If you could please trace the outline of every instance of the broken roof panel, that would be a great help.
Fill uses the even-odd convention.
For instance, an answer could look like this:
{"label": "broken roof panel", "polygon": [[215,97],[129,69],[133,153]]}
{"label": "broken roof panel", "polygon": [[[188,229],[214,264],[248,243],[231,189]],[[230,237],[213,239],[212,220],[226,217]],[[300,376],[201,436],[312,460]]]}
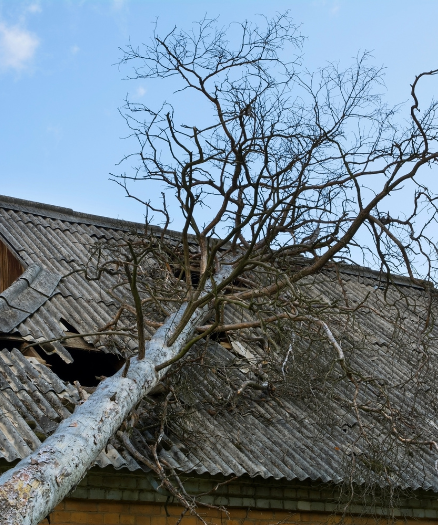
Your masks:
{"label": "broken roof panel", "polygon": [[[93,332],[112,318],[118,306],[112,297],[95,282],[85,280],[82,274],[70,274],[72,269],[86,263],[89,256],[88,247],[100,238],[114,239],[124,231],[142,231],[144,225],[78,213],[71,210],[0,196],[0,234],[28,266],[24,275],[0,296],[0,331],[10,334],[17,333],[30,342],[61,337],[65,332],[59,321],[63,318],[80,332]],[[221,396],[228,386],[218,374],[201,372],[193,367],[191,381],[198,387],[191,392],[193,408],[191,416],[202,438],[195,443],[185,443],[181,426],[173,426],[167,447],[160,452],[172,466],[186,472],[231,474],[305,480],[339,481],[343,474],[342,446],[346,443],[345,432],[339,425],[315,438],[319,423],[300,399],[253,399],[245,412],[222,411],[219,416],[208,409],[209,402]],[[63,381],[47,367],[16,349],[11,351],[4,349],[0,353],[0,454],[9,461],[23,457],[56,428],[61,419],[68,416],[79,401],[79,395],[73,386]],[[361,268],[342,268],[342,276],[348,297],[357,305],[370,290],[378,294],[381,281],[380,274]],[[438,479],[431,454],[421,452],[419,464],[399,477],[402,486],[438,490]],[[384,348],[391,343],[391,325],[383,319],[368,315],[361,315],[362,328],[374,342],[369,348]],[[102,467],[109,464],[117,468],[138,469],[139,465],[123,450],[118,450],[110,444],[99,456],[97,463]],[[365,367],[374,367],[373,372],[402,379],[406,374],[405,362],[394,357],[387,361],[380,359],[376,350],[376,361],[363,363]],[[216,344],[212,354],[217,361],[225,363],[236,358],[237,353],[243,361],[257,354],[257,348],[236,339],[240,346],[228,350]],[[340,293],[333,281],[334,272],[328,270],[315,278],[311,285],[314,294],[329,297]],[[225,312],[225,322],[232,323],[251,320],[246,313],[230,308]],[[406,287],[406,295],[416,299],[422,294],[405,279],[397,277],[396,284]],[[418,312],[406,308],[406,324],[413,331]],[[53,343],[58,354],[67,362],[71,362],[71,355],[60,343]],[[233,370],[237,381],[246,381],[245,367]],[[355,425],[345,413],[345,425]]]}
{"label": "broken roof panel", "polygon": [[[77,325],[77,331],[93,332],[111,319],[117,308],[114,300],[99,283],[88,281],[80,274],[71,272],[87,262],[89,255],[89,248],[95,241],[100,231],[105,236],[114,238],[117,234],[113,226],[120,225],[119,221],[108,220],[108,228],[78,223],[72,211],[70,217],[67,210],[49,206],[45,215],[42,211],[44,207],[26,202],[6,198],[6,204],[0,196],[0,238],[4,237],[28,267],[24,274],[0,296],[0,331],[6,333],[18,332],[29,340],[50,339],[60,337],[65,334],[59,323],[61,317],[71,320],[71,325]],[[60,344],[55,342],[56,350],[63,359],[67,361],[71,359],[67,351]],[[38,316],[32,314],[38,309]],[[105,282],[110,288],[111,282]]]}
{"label": "broken roof panel", "polygon": [[[60,421],[70,415],[80,400],[77,390],[71,385],[60,380],[49,368],[39,363],[33,358],[26,358],[16,349],[9,351],[5,349],[0,352],[0,457],[4,457],[8,461],[25,458],[30,452],[39,446],[41,442],[56,429]],[[96,464],[101,467],[112,465],[115,469],[124,468],[135,470],[141,467],[128,455],[122,456],[110,445],[106,450],[102,451],[97,459]]]}

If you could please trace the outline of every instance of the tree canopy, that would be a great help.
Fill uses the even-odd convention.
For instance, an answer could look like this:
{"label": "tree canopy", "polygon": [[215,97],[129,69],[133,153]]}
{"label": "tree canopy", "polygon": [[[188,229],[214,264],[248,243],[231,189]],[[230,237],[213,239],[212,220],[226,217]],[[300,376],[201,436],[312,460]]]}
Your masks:
{"label": "tree canopy", "polygon": [[[159,459],[159,446],[179,393],[174,378],[200,363],[211,339],[230,345],[229,338],[257,347],[256,357],[248,359],[248,381],[229,385],[234,394],[217,404],[238,407],[238,400],[253,392],[312,399],[310,406],[329,427],[336,419],[335,405],[354,415],[359,428],[354,443],[346,453],[350,467],[357,465],[355,446],[365,449],[360,469],[350,469],[349,486],[360,482],[368,471],[369,486],[397,485],[397,478],[386,466],[421,448],[438,452],[436,441],[426,424],[435,412],[435,315],[436,243],[433,237],[437,209],[432,180],[438,155],[436,101],[420,112],[416,86],[434,76],[438,70],[421,73],[412,81],[410,106],[390,107],[383,100],[383,70],[372,65],[368,53],[359,55],[347,69],[331,63],[312,74],[306,70],[300,55],[303,39],[287,13],[257,25],[245,22],[222,28],[217,20],[203,19],[188,31],[175,29],[163,35],[156,29],[148,45],[124,48],[121,66],[132,66],[130,78],[169,83],[176,89],[175,101],[186,101],[201,109],[188,116],[184,107],[164,102],[158,109],[127,100],[122,114],[139,148],[123,160],[135,167],[113,177],[131,197],[144,204],[146,212],[145,230],[94,244],[87,265],[75,269],[86,279],[101,280],[119,304],[112,321],[92,335],[98,337],[120,336],[138,340],[138,356],[126,352],[127,364],[117,376],[106,379],[72,417],[81,428],[81,440],[69,419],[60,427],[71,438],[69,458],[62,458],[58,430],[42,446],[48,462],[38,462],[41,449],[1,478],[3,512],[19,512],[6,502],[25,474],[41,483],[41,499],[37,505],[28,500],[29,523],[37,523],[88,469],[103,446],[114,434],[137,459],[153,469],[163,484],[193,514],[200,503],[186,493],[177,473]],[[406,377],[382,379],[381,372],[364,365],[363,356],[370,333],[365,320],[370,311],[391,327],[391,357],[407,363]],[[353,305],[339,278],[339,269],[361,262],[381,273],[378,297],[368,293]],[[140,453],[131,440],[136,422],[153,416],[139,401],[158,384],[163,391],[154,443]],[[314,284],[327,269],[339,284],[338,292],[321,294]],[[413,299],[395,280],[394,273],[404,273],[419,295]],[[227,308],[247,313],[242,323],[226,323]],[[102,419],[116,400],[118,405],[113,425],[102,424]],[[75,475],[60,476],[67,462],[75,460]],[[96,445],[79,455],[84,435]],[[169,231],[174,222],[181,226],[179,234]],[[90,410],[100,423],[92,427]]]}

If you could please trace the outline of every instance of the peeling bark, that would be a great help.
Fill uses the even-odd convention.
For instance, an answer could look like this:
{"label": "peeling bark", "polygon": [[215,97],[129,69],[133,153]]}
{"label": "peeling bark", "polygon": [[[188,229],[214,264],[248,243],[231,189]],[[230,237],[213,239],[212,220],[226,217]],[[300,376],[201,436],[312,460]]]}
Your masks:
{"label": "peeling bark", "polygon": [[[84,404],[76,407],[74,413],[60,424],[57,430],[34,452],[0,477],[0,513],[2,525],[38,525],[53,509],[82,479],[110,438],[118,429],[131,410],[160,380],[166,370],[156,371],[155,367],[174,357],[191,337],[199,324],[204,322],[210,313],[209,307],[198,308],[174,343],[169,347],[165,341],[173,328],[177,326],[185,311],[187,305],[183,305],[176,314],[171,315],[156,333],[147,346],[145,359],[132,358],[125,378],[122,371],[102,382]],[[227,265],[216,277],[217,283],[226,278],[232,270],[231,265]]]}

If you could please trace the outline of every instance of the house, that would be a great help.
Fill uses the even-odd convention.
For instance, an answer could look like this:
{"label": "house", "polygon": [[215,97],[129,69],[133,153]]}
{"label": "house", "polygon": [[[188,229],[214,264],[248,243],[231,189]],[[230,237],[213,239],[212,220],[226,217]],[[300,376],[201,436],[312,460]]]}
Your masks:
{"label": "house", "polygon": [[[400,449],[388,451],[388,463],[397,456],[399,466],[378,464],[363,451],[357,421],[342,404],[327,404],[331,424],[329,429],[322,421],[324,415],[300,397],[256,391],[231,402],[230,377],[240,385],[248,379],[248,362],[258,353],[255,345],[236,338],[228,344],[214,341],[201,368],[182,369],[179,381],[185,386],[174,409],[174,423],[167,428],[159,452],[160,458],[179,473],[186,490],[207,504],[228,509],[200,507],[199,512],[207,522],[236,524],[325,523],[337,512],[341,520],[343,506],[351,496],[349,512],[357,524],[386,515],[389,506],[395,519],[438,523],[438,473],[435,466],[437,452],[418,446],[414,457]],[[4,470],[30,453],[93,389],[100,376],[110,376],[123,366],[124,354],[111,345],[96,346],[94,338],[79,335],[92,332],[112,320],[118,304],[101,283],[85,279],[82,273],[70,273],[88,260],[89,247],[98,240],[118,238],[128,231],[142,231],[143,225],[75,212],[69,209],[0,196],[0,467]],[[392,303],[407,329],[401,339],[411,348],[409,337],[418,337],[418,320],[435,315],[435,295],[402,277],[393,277],[389,293],[379,273],[359,267],[343,265],[340,269],[327,269],[308,285],[314,296],[347,295],[356,306],[370,300],[375,307],[358,314],[361,338],[356,340],[356,332],[348,334],[361,351],[355,357],[369,373],[379,374],[382,382],[395,377],[399,385],[406,379],[412,357],[396,351],[389,309],[386,313],[378,306],[384,294],[393,294]],[[155,475],[115,440],[111,440],[83,481],[50,515],[50,524],[100,524],[169,525],[177,522],[183,509],[158,483]],[[436,332],[433,323],[427,335],[431,350],[424,382],[420,382],[415,395],[410,391],[401,399],[399,390],[390,393],[400,410],[415,398],[415,410],[421,415],[423,439],[432,439],[436,432],[435,413],[427,398],[428,381],[434,373]],[[141,440],[148,440],[156,421],[151,417],[163,394],[156,390],[144,401],[152,407],[133,435],[133,441],[141,448]],[[366,486],[365,465],[380,487],[372,501],[358,485]],[[344,494],[352,461],[359,466],[359,478],[354,478],[357,494]],[[240,321],[245,313],[233,308],[226,311],[227,322]],[[181,522],[192,525],[200,519],[186,513]],[[367,424],[377,429],[385,423],[371,416]],[[135,343],[120,341],[127,351],[135,350]],[[183,405],[187,411],[182,415],[177,412]],[[55,340],[66,335],[71,336],[61,342]]]}

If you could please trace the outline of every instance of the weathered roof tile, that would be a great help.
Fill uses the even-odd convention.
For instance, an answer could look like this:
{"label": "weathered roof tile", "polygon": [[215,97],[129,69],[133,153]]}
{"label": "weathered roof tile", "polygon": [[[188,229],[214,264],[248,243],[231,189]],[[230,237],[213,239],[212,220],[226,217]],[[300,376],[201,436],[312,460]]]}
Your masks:
{"label": "weathered roof tile", "polygon": [[[97,239],[118,237],[123,230],[142,230],[144,225],[129,223],[77,213],[68,209],[0,197],[0,234],[28,264],[35,263],[12,289],[0,298],[0,332],[16,331],[29,340],[51,339],[64,335],[58,320],[64,318],[79,331],[92,331],[110,320],[117,307],[112,298],[95,282],[86,281],[81,274],[72,274],[58,282],[59,278],[86,263],[89,255],[87,246]],[[342,476],[342,447],[346,447],[345,433],[339,424],[314,438],[318,422],[300,399],[273,399],[265,403],[252,403],[247,414],[224,412],[218,417],[210,414],[205,407],[226,390],[227,386],[221,378],[194,370],[192,380],[196,387],[191,394],[196,401],[191,418],[194,424],[204,437],[194,445],[183,447],[181,433],[176,425],[169,435],[170,447],[160,452],[172,466],[186,472],[231,474],[294,479],[318,479],[338,482]],[[0,404],[3,408],[0,418],[0,454],[10,461],[27,454],[36,441],[32,441],[27,421],[35,420],[38,432],[51,433],[79,399],[76,389],[71,384],[66,384],[44,365],[30,362],[17,350],[4,350],[0,355]],[[405,364],[396,358],[379,359],[391,340],[391,322],[365,314],[360,317],[362,332],[375,337],[375,343],[368,348],[377,355],[376,362],[368,360],[362,365],[378,377],[392,377],[401,382],[407,377]],[[350,300],[356,305],[369,293],[380,293],[381,278],[377,273],[363,268],[342,268],[342,277]],[[438,481],[432,459],[425,452],[411,471],[400,475],[400,485],[438,489]],[[97,461],[100,466],[111,465],[117,468],[138,469],[138,465],[125,451],[121,453],[110,445],[107,452],[102,451]],[[322,297],[332,297],[336,292],[336,285],[328,269],[311,283],[314,293]],[[230,323],[251,319],[247,313],[231,308],[225,310],[225,322]],[[235,358],[234,352],[215,344],[212,354],[224,364]],[[407,298],[418,300],[422,292],[398,276],[395,283],[406,288]],[[355,425],[355,420],[338,406],[332,406],[338,420],[349,428]],[[406,326],[414,331],[419,311],[405,305]],[[257,355],[258,349],[242,342],[241,360]],[[54,342],[58,354],[68,363],[72,357],[59,343]],[[243,382],[246,374],[236,369],[236,379]],[[29,314],[36,304],[40,295],[45,299]]]}

